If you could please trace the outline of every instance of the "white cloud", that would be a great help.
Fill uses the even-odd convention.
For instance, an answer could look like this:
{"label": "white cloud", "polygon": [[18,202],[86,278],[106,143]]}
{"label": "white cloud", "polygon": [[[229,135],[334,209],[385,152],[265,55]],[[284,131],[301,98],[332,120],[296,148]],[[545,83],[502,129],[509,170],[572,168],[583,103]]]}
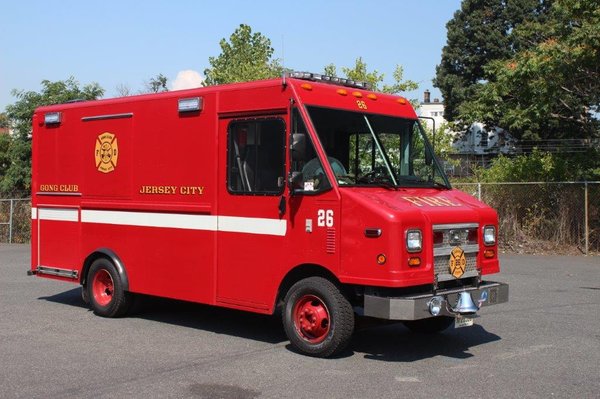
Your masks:
{"label": "white cloud", "polygon": [[181,90],[202,87],[204,80],[200,74],[196,71],[192,70],[183,70],[178,73],[176,77],[171,86],[171,90]]}

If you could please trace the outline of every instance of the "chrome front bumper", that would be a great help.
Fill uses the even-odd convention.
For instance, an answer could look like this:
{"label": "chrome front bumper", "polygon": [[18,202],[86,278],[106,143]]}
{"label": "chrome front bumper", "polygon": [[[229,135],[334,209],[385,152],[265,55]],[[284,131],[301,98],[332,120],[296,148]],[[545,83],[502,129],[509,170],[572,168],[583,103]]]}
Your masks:
{"label": "chrome front bumper", "polygon": [[453,289],[424,294],[416,294],[399,297],[382,297],[371,295],[364,295],[364,316],[393,320],[417,320],[433,317],[429,310],[429,304],[433,297],[442,297],[446,304],[439,315],[448,316],[457,316],[452,312],[452,308],[458,302],[458,298],[461,292],[467,292],[471,295],[473,302],[480,307],[493,305],[508,302],[509,294],[509,287],[507,283],[489,282],[483,282],[477,287],[466,287],[458,289]]}

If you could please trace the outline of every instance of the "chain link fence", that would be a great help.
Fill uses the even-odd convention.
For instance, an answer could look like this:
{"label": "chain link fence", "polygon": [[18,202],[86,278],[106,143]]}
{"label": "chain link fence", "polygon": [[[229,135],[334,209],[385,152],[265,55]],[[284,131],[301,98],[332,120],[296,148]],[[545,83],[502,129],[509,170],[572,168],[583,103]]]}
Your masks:
{"label": "chain link fence", "polygon": [[497,210],[499,217],[499,242],[503,249],[516,252],[549,252],[570,254],[578,252],[587,254],[600,252],[600,182],[529,182],[527,183],[454,183],[453,187],[470,194],[486,203]]}
{"label": "chain link fence", "polygon": [[[600,182],[560,182],[556,183],[536,182],[534,183],[454,183],[453,187],[470,194],[488,204],[497,210],[499,217],[499,242],[502,249],[514,252],[525,252],[582,253],[587,254],[600,253]],[[0,242],[19,243],[29,242],[30,235],[31,205],[30,199],[0,199]]]}
{"label": "chain link fence", "polygon": [[26,243],[30,241],[31,215],[31,199],[0,199],[0,242],[11,243]]}

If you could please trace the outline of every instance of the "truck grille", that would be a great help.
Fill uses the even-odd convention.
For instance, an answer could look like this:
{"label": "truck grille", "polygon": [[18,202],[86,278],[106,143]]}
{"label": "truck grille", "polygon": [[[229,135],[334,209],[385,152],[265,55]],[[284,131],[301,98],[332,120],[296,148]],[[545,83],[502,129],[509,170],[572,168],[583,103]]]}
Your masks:
{"label": "truck grille", "polygon": [[477,266],[477,256],[479,249],[477,242],[478,234],[478,224],[474,223],[466,223],[462,224],[433,225],[434,241],[434,274],[438,282],[457,280],[450,272],[449,267],[450,254],[453,248],[459,247],[464,251],[466,262],[465,273],[461,276],[459,280],[475,277],[479,274]]}
{"label": "truck grille", "polygon": [[[449,256],[434,256],[434,273],[437,277],[437,281],[442,281],[455,280],[455,277],[450,274],[449,269]],[[461,278],[468,278],[473,277],[478,275],[476,264],[477,253],[464,253],[467,261],[465,272]]]}

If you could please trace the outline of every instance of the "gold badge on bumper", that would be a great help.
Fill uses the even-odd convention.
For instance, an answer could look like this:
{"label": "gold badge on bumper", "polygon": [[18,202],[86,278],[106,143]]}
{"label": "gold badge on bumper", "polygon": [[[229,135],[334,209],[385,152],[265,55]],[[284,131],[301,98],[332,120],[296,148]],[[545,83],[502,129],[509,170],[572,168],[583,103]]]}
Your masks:
{"label": "gold badge on bumper", "polygon": [[95,160],[98,171],[105,173],[110,173],[116,169],[118,158],[118,145],[117,138],[114,134],[107,132],[103,132],[97,138],[95,148]]}
{"label": "gold badge on bumper", "polygon": [[449,261],[449,270],[452,275],[457,279],[461,277],[465,273],[466,267],[466,258],[463,250],[459,247],[456,247],[451,250]]}

